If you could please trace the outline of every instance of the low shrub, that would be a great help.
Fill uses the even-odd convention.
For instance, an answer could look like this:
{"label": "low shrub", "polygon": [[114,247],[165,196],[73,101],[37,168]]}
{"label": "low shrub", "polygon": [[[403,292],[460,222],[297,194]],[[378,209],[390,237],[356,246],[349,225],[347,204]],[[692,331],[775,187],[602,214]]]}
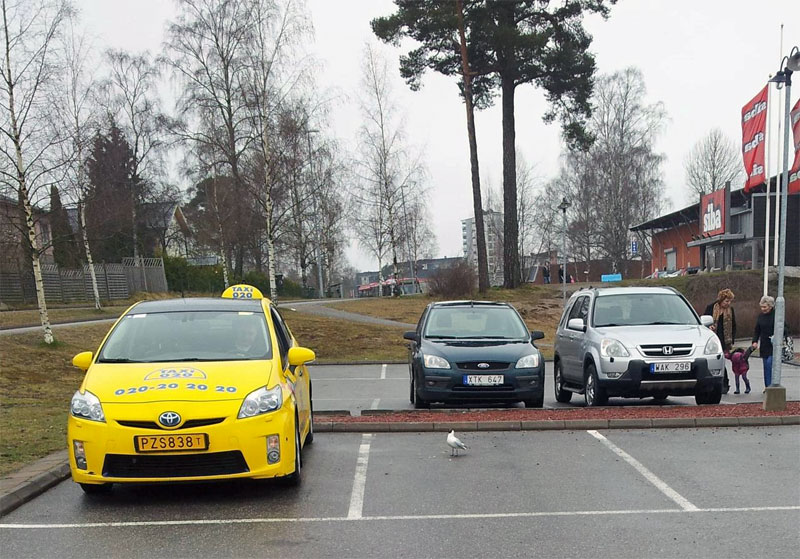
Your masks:
{"label": "low shrub", "polygon": [[450,299],[462,297],[469,297],[475,292],[477,281],[475,272],[471,265],[464,259],[453,266],[448,268],[440,268],[433,274],[429,281],[429,291],[432,296]]}

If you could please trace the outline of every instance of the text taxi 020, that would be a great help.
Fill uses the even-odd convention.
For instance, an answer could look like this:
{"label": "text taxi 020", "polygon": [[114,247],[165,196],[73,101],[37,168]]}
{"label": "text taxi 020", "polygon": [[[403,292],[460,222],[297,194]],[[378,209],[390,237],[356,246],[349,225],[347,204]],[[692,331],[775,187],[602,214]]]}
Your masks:
{"label": "text taxi 020", "polygon": [[71,476],[88,494],[106,492],[116,483],[129,483],[281,477],[298,484],[301,477],[301,448],[313,440],[312,387],[306,364],[316,358],[312,350],[299,346],[274,305],[252,286],[240,285],[229,287],[220,298],[194,298],[141,302],[131,306],[116,322],[102,342],[96,355],[86,351],[73,357],[73,365],[87,371],[83,383],[72,399],[68,428]]}

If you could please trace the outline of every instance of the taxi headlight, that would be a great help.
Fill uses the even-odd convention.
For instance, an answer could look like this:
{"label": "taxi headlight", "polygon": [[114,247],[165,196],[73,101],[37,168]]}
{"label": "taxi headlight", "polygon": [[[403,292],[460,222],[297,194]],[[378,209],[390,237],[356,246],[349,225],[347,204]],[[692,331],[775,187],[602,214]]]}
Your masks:
{"label": "taxi headlight", "polygon": [[710,337],[705,346],[704,350],[704,354],[708,355],[720,353],[722,352],[722,348],[718,338],[716,335]]}
{"label": "taxi headlight", "polygon": [[600,346],[600,352],[603,357],[628,357],[630,354],[623,344],[617,340],[613,339],[602,339]]}
{"label": "taxi headlight", "polygon": [[539,366],[539,353],[537,352],[532,354],[525,356],[518,360],[515,367],[518,369],[525,368],[535,368]]}
{"label": "taxi headlight", "polygon": [[87,390],[82,394],[77,390],[73,396],[71,403],[71,414],[76,417],[105,423],[105,416],[99,399],[93,394]]}
{"label": "taxi headlight", "polygon": [[238,418],[246,418],[255,416],[270,412],[279,409],[282,404],[282,387],[279,385],[269,389],[262,387],[252,392],[246,396],[241,406],[238,414]]}
{"label": "taxi headlight", "polygon": [[439,356],[427,354],[424,357],[424,365],[426,368],[441,369],[450,369],[450,365],[447,360]]}

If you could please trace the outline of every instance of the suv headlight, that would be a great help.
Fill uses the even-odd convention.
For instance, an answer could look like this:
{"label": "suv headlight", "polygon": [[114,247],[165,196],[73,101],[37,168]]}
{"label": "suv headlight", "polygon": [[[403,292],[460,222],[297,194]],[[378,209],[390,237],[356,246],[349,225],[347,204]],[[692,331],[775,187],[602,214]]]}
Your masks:
{"label": "suv headlight", "polygon": [[423,358],[424,362],[424,366],[427,368],[440,369],[449,369],[450,365],[447,360],[439,356],[426,354]]}
{"label": "suv headlight", "polygon": [[623,344],[617,340],[613,339],[602,339],[600,346],[600,351],[602,356],[607,357],[628,357],[630,354]]}
{"label": "suv headlight", "polygon": [[708,355],[720,353],[722,352],[722,348],[718,338],[716,335],[710,337],[705,346],[704,350],[704,354]]}
{"label": "suv headlight", "polygon": [[105,423],[105,416],[99,399],[93,394],[87,390],[82,394],[77,390],[71,399],[71,414],[76,417]]}
{"label": "suv headlight", "polygon": [[251,417],[270,412],[279,409],[282,404],[282,387],[278,385],[271,389],[264,387],[255,390],[246,396],[240,408],[238,415],[238,419]]}
{"label": "suv headlight", "polygon": [[525,356],[518,360],[516,364],[515,368],[519,369],[526,368],[535,368],[539,366],[540,361],[540,357],[538,352]]}

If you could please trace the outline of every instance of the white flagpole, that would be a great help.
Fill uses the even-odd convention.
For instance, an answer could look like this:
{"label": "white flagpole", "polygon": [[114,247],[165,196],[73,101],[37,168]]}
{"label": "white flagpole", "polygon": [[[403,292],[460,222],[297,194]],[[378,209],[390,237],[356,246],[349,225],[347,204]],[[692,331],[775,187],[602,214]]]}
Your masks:
{"label": "white flagpole", "polygon": [[[777,266],[778,260],[779,236],[779,219],[782,200],[781,192],[782,176],[782,151],[779,146],[777,150],[777,163],[776,170],[778,168],[776,186],[776,205],[775,214],[776,216],[774,228],[774,252],[773,261]],[[780,114],[780,108],[783,104],[784,87],[778,90],[778,126],[777,137],[780,143],[783,120]],[[780,41],[779,60],[782,60],[783,52],[783,24],[781,24]]]}
{"label": "white flagpole", "polygon": [[769,168],[770,170],[771,126],[771,114],[772,112],[770,98],[772,89],[769,81],[767,85],[768,90],[767,101],[767,116],[765,156],[766,197],[765,235],[764,240],[764,263],[763,286],[763,295],[768,295],[768,279],[769,259],[770,253],[769,249],[770,215],[770,207],[771,203],[770,198],[771,182]]}

